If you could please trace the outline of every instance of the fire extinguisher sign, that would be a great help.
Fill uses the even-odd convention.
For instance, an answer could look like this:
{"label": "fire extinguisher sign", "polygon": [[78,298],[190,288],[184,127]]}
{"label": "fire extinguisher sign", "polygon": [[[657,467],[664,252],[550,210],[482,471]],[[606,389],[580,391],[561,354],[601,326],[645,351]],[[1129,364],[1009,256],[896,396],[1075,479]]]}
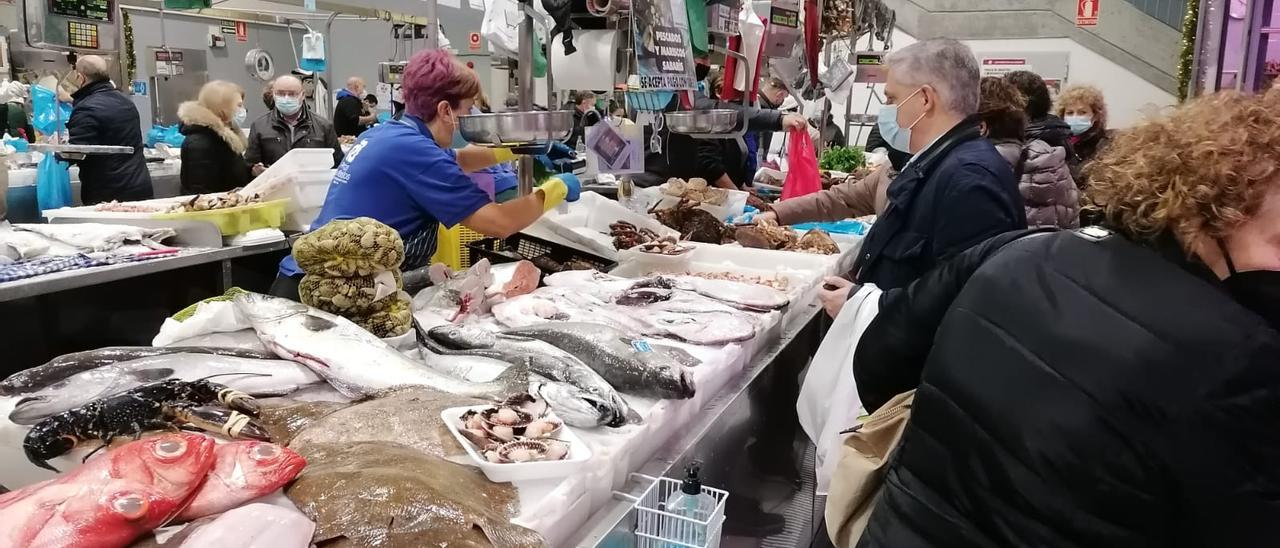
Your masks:
{"label": "fire extinguisher sign", "polygon": [[1078,27],[1092,27],[1097,26],[1099,18],[1100,4],[1100,0],[1077,0],[1077,6],[1076,23]]}

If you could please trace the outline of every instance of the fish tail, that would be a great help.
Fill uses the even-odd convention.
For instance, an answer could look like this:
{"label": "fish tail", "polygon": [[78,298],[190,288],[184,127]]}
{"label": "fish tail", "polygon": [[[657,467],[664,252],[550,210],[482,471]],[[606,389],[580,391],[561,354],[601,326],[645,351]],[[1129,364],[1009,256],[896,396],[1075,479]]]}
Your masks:
{"label": "fish tail", "polygon": [[530,381],[531,373],[528,361],[527,360],[522,363],[515,364],[507,369],[492,382],[496,385],[496,389],[500,391],[496,396],[500,399],[512,394],[527,393]]}

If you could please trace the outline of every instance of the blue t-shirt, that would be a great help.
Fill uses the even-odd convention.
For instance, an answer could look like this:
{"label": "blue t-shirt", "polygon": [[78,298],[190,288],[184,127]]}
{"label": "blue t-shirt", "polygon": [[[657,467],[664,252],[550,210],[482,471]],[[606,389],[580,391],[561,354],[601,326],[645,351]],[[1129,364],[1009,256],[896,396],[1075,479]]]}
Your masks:
{"label": "blue t-shirt", "polygon": [[[474,184],[458,164],[455,150],[441,148],[432,137],[421,118],[405,115],[402,120],[384,123],[364,133],[346,155],[329,187],[322,209],[312,227],[317,228],[332,220],[371,217],[397,230],[405,243],[406,257],[401,269],[407,270],[426,266],[435,251],[438,226],[452,227],[491,202],[489,196]],[[281,275],[291,276],[303,273],[290,255],[281,262]]]}

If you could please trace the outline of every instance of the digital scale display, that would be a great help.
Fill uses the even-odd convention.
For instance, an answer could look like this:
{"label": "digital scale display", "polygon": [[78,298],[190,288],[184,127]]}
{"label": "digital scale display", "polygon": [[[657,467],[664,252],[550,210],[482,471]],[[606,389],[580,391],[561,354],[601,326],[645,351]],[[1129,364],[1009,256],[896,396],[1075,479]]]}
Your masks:
{"label": "digital scale display", "polygon": [[107,22],[112,20],[111,0],[49,0],[49,13],[54,15]]}

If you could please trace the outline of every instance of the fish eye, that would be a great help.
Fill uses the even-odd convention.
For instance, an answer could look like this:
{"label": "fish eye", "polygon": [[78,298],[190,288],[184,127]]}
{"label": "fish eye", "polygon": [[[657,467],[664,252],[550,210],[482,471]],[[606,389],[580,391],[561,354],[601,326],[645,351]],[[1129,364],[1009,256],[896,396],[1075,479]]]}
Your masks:
{"label": "fish eye", "polygon": [[158,457],[165,459],[172,459],[180,456],[186,452],[186,442],[180,439],[165,439],[153,445],[153,453]]}
{"label": "fish eye", "polygon": [[111,508],[123,517],[130,520],[136,520],[146,516],[149,509],[149,501],[141,496],[133,494],[125,494],[118,496],[111,501]]}
{"label": "fish eye", "polygon": [[259,444],[250,451],[251,458],[258,460],[269,460],[277,457],[280,453],[279,448],[272,444]]}

